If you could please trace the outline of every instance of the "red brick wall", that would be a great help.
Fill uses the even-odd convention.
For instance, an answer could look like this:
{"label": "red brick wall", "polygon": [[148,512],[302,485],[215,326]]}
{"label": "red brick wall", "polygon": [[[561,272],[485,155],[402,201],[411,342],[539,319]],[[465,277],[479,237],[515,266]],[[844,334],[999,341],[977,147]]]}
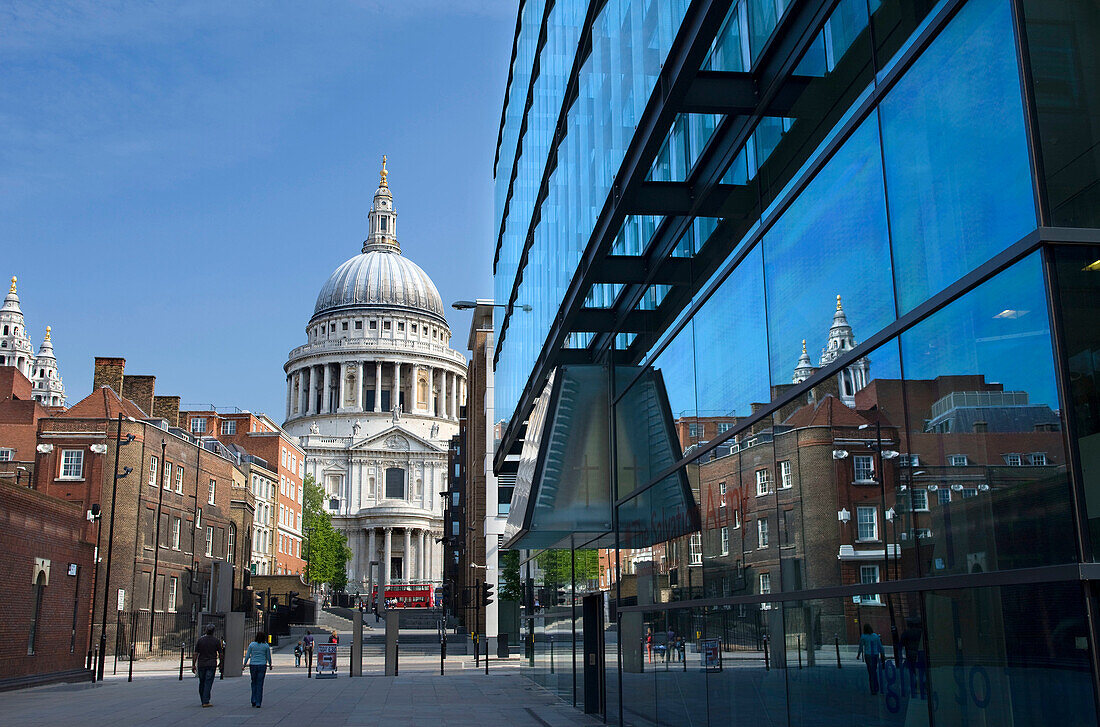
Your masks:
{"label": "red brick wall", "polygon": [[[3,592],[4,616],[0,621],[0,680],[75,670],[83,667],[88,643],[89,613],[93,572],[93,545],[82,541],[84,514],[79,506],[61,501],[36,491],[0,482],[0,498],[5,504],[0,513],[0,575]],[[28,640],[35,604],[35,590],[32,584],[36,557],[50,560],[49,584],[43,590],[34,654],[28,656]],[[69,563],[77,563],[79,576],[68,576]],[[75,643],[72,638],[74,609],[77,617]]]}

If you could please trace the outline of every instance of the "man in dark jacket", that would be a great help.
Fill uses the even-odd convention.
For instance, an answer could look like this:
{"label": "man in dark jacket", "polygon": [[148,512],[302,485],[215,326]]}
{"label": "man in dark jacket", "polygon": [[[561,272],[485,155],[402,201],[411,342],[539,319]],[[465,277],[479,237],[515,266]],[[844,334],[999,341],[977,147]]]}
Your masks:
{"label": "man in dark jacket", "polygon": [[214,636],[215,628],[214,624],[208,624],[205,628],[205,634],[198,639],[194,647],[192,658],[192,672],[198,676],[200,699],[203,707],[210,707],[211,689],[219,663],[224,657],[224,648],[221,640]]}

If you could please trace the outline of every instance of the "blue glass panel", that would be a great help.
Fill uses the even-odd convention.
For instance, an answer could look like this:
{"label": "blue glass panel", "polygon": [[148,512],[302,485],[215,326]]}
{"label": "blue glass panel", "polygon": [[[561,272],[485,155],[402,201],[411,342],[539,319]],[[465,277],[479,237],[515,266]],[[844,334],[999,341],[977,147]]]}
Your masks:
{"label": "blue glass panel", "polygon": [[738,1],[730,10],[715,40],[711,50],[703,66],[704,70],[727,71],[744,71],[748,66],[748,48],[744,31],[745,24],[744,3]]}
{"label": "blue glass panel", "polygon": [[1036,225],[1010,8],[1008,0],[973,0],[965,5],[880,105],[891,228],[900,312],[906,312],[1032,230]]}
{"label": "blue glass panel", "polygon": [[762,255],[758,245],[746,257],[695,315],[694,322],[698,343],[695,354],[699,409],[699,417],[726,417],[745,416],[751,413],[751,403],[770,400],[767,340]]}
{"label": "blue glass panel", "polygon": [[766,234],[763,240],[772,380],[778,383],[790,381],[801,354],[802,341],[806,339],[815,366],[827,364],[848,347],[888,324],[895,315],[890,279],[890,263],[877,122],[873,115],[858,128]]}

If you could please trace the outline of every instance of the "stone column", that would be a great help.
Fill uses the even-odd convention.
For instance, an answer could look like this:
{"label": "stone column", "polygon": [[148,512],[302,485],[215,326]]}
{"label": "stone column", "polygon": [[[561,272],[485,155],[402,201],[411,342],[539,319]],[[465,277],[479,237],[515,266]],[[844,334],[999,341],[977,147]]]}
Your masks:
{"label": "stone column", "polygon": [[381,573],[379,581],[384,585],[389,585],[390,579],[390,565],[392,553],[392,527],[384,527],[384,552],[380,569]]}
{"label": "stone column", "polygon": [[331,364],[325,363],[323,366],[323,392],[321,398],[320,409],[320,413],[329,413],[333,411],[331,404],[331,390],[332,386],[331,377]]}
{"label": "stone column", "polygon": [[285,420],[289,419],[291,415],[291,402],[293,394],[293,390],[292,375],[288,374],[287,379],[286,405],[285,410]]}
{"label": "stone column", "polygon": [[400,401],[401,382],[400,379],[401,364],[397,362],[393,362],[394,372],[394,378],[393,391],[391,403],[391,408],[399,405]]}
{"label": "stone column", "polygon": [[[377,551],[376,528],[367,528],[368,546],[368,556],[366,562],[366,574],[370,579],[370,562],[377,560]],[[380,577],[380,571],[375,576],[374,585],[377,585]]]}
{"label": "stone column", "polygon": [[296,375],[298,391],[297,416],[304,416],[307,411],[307,403],[308,397],[307,390],[307,386],[305,378],[305,369],[297,369]]}
{"label": "stone column", "polygon": [[436,416],[435,379],[435,367],[428,367],[428,398],[427,405],[428,413],[433,416]]}
{"label": "stone column", "polygon": [[337,368],[338,383],[336,387],[337,391],[337,395],[336,406],[332,409],[335,412],[345,408],[345,399],[347,386],[346,383],[346,377],[349,365],[346,363],[338,363]]}
{"label": "stone column", "polygon": [[456,396],[457,374],[448,371],[446,378],[448,383],[449,405],[448,418],[453,420],[457,419]]}
{"label": "stone column", "polygon": [[429,578],[429,573],[430,559],[427,550],[428,545],[427,530],[419,530],[419,545],[418,549],[419,553],[419,579],[426,582]]}
{"label": "stone column", "polygon": [[404,537],[403,548],[404,546],[402,575],[405,581],[412,580],[412,558],[411,535],[411,528],[405,527],[403,533]]}
{"label": "stone column", "polygon": [[309,366],[309,388],[308,413],[312,415],[317,413],[317,382],[318,376],[315,366]]}
{"label": "stone column", "polygon": [[356,405],[359,410],[365,410],[365,363],[361,360],[357,362],[357,375],[356,379],[357,383]]}
{"label": "stone column", "polygon": [[381,407],[381,398],[382,372],[382,363],[376,360],[375,365],[374,403],[374,411],[380,411]]}

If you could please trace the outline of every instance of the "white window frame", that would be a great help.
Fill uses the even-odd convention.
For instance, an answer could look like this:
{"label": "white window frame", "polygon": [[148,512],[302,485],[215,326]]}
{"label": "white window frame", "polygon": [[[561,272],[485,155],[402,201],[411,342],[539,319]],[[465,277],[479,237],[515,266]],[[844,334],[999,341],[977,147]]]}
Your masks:
{"label": "white window frame", "polygon": [[967,456],[963,454],[953,454],[948,456],[948,462],[949,466],[956,467],[968,466],[970,464]]}
{"label": "white window frame", "polygon": [[949,488],[944,487],[937,490],[937,500],[938,504],[943,505],[951,502],[952,498],[952,493]]}
{"label": "white window frame", "polygon": [[83,458],[84,453],[83,449],[65,449],[61,451],[60,479],[65,480],[83,480]]}
{"label": "white window frame", "polygon": [[178,465],[175,469],[175,490],[178,494],[183,492],[183,467]]}
{"label": "white window frame", "polygon": [[[878,565],[872,565],[860,564],[860,584],[880,583],[880,570]],[[861,605],[881,605],[881,600],[879,594],[866,594],[859,596]]]}
{"label": "white window frame", "polygon": [[771,594],[770,572],[763,572],[759,574],[758,584],[759,586],[759,593],[762,595]]}
{"label": "white window frame", "polygon": [[1047,455],[1043,452],[1037,452],[1030,455],[1030,464],[1033,466],[1046,466],[1048,463]]}
{"label": "white window frame", "polygon": [[10,448],[0,448],[0,462],[8,462],[13,461],[14,455],[14,450]]}
{"label": "white window frame", "polygon": [[155,455],[150,455],[149,472],[149,478],[148,485],[155,487],[158,485],[159,467],[159,457]]}
{"label": "white window frame", "polygon": [[216,479],[210,477],[209,484],[209,491],[208,504],[212,505],[216,505]]}
{"label": "white window frame", "polygon": [[862,455],[853,455],[853,477],[855,482],[862,483],[866,483],[875,482],[874,463],[874,459],[873,455],[860,454]]}
{"label": "white window frame", "polygon": [[173,467],[172,463],[165,461],[163,464],[163,489],[171,491],[172,487],[172,477]]}
{"label": "white window frame", "polygon": [[171,576],[169,581],[168,598],[166,606],[168,612],[175,612],[177,607],[178,579],[176,576]]}
{"label": "white window frame", "polygon": [[702,534],[697,532],[690,535],[689,544],[689,564],[695,566],[702,565]]}
{"label": "white window frame", "polygon": [[190,430],[192,434],[202,434],[206,433],[206,417],[193,417],[190,421]]}
{"label": "white window frame", "polygon": [[[877,518],[878,510],[878,506],[864,506],[856,506],[857,542],[879,542],[879,537],[878,528],[879,526]],[[864,535],[863,530],[865,525],[870,525],[873,533],[869,536]],[[870,516],[869,523],[864,517],[869,514]]]}
{"label": "white window frame", "polygon": [[[929,506],[928,493],[926,489],[913,489],[911,492],[911,496],[912,510],[915,512],[929,512]],[[923,506],[918,506],[918,499],[923,499]]]}
{"label": "white window frame", "polygon": [[720,528],[720,554],[724,556],[729,554],[730,537],[728,525]]}
{"label": "white window frame", "polygon": [[236,420],[226,419],[221,422],[221,435],[236,435],[236,427],[237,423]]}
{"label": "white window frame", "polygon": [[733,509],[733,529],[740,529],[742,522],[741,513],[739,509]]}
{"label": "white window frame", "polygon": [[206,557],[213,557],[213,526],[206,526],[206,540],[205,553]]}
{"label": "white window frame", "polygon": [[758,518],[757,523],[757,529],[758,549],[766,549],[770,543],[770,535],[767,516]]}
{"label": "white window frame", "polygon": [[756,485],[756,492],[757,496],[767,495],[771,490],[772,481],[770,475],[770,470],[767,468],[757,469],[755,473]]}
{"label": "white window frame", "polygon": [[1023,457],[1017,453],[1010,453],[1005,455],[1004,456],[1006,465],[1016,467],[1023,466]]}
{"label": "white window frame", "polygon": [[171,544],[172,550],[180,550],[181,534],[182,525],[181,522],[181,518],[172,518]]}
{"label": "white window frame", "polygon": [[789,489],[793,487],[793,477],[791,461],[789,460],[784,460],[779,462],[780,483],[780,489]]}

